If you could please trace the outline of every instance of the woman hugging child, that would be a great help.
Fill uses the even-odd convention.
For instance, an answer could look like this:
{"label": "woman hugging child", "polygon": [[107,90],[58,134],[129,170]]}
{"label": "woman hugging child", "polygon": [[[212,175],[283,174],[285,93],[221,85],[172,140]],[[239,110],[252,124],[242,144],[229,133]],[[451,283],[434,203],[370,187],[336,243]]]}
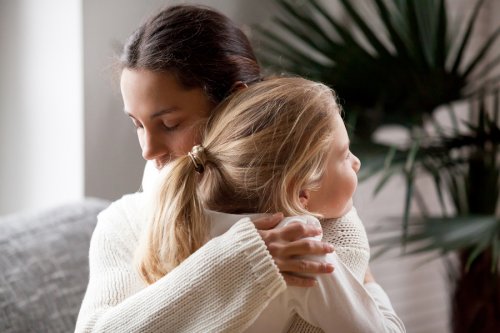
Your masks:
{"label": "woman hugging child", "polygon": [[[240,324],[239,330],[247,332],[288,332],[295,312],[310,324],[327,332],[404,332],[404,326],[393,310],[389,300],[380,287],[363,283],[369,260],[369,246],[364,228],[351,202],[356,188],[360,161],[349,149],[349,139],[334,92],[325,85],[299,78],[272,78],[239,90],[217,108],[204,124],[201,142],[186,155],[179,157],[162,171],[163,180],[154,193],[152,215],[136,252],[136,260],[141,277],[148,284],[153,284],[164,276],[175,272],[176,267],[195,253],[198,249],[225,232],[235,223],[242,223],[244,217],[253,218],[265,213],[278,211],[287,216],[278,227],[292,223],[321,224],[323,231],[322,239],[335,247],[335,252],[314,258],[335,267],[335,272],[316,276],[317,284],[314,288],[286,287],[283,282],[279,293],[258,316]],[[232,302],[246,302],[246,299],[227,299],[227,304],[220,304],[230,315]],[[221,275],[212,285],[224,292],[225,277]],[[268,248],[271,253],[280,248]],[[255,279],[259,279],[259,272],[255,272]]]}

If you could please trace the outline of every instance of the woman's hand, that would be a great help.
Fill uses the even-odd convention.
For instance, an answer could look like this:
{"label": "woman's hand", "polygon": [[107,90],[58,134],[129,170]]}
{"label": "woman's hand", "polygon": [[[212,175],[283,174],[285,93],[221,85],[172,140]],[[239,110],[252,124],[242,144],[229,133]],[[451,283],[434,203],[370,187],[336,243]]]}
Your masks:
{"label": "woman's hand", "polygon": [[334,268],[331,264],[296,258],[297,256],[316,255],[323,255],[334,251],[333,246],[327,243],[303,238],[316,236],[321,234],[321,229],[311,225],[305,225],[301,223],[292,223],[282,228],[277,229],[273,229],[283,218],[283,214],[279,213],[273,215],[260,218],[255,220],[254,223],[274,260],[285,280],[288,286],[309,287],[316,285],[316,279],[294,275],[306,273],[312,274],[333,272]]}

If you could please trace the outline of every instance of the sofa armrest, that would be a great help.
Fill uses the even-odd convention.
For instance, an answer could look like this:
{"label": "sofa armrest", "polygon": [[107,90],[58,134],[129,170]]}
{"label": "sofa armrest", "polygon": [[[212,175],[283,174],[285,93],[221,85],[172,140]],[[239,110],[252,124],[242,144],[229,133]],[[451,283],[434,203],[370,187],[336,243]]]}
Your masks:
{"label": "sofa armrest", "polygon": [[108,201],[89,198],[79,202],[63,205],[39,212],[21,213],[0,217],[0,332],[16,333],[21,332],[72,332],[88,280],[88,253],[91,236],[97,221],[97,214],[109,205]]}

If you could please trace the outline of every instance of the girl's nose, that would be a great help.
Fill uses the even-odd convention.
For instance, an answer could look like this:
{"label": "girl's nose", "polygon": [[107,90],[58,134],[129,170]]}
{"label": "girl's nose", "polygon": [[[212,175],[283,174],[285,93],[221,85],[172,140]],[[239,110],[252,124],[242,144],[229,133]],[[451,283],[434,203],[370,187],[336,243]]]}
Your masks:
{"label": "girl's nose", "polygon": [[358,157],[353,154],[352,156],[353,158],[353,162],[352,166],[354,171],[357,173],[358,173],[361,167],[361,162]]}

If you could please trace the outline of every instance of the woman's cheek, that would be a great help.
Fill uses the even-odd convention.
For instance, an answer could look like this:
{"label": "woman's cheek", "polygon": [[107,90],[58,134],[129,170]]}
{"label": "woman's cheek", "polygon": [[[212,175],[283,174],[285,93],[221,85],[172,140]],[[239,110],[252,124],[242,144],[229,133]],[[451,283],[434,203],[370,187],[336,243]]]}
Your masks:
{"label": "woman's cheek", "polygon": [[175,145],[175,150],[178,156],[185,155],[190,152],[193,146],[197,143],[197,139],[195,136],[195,132],[191,128],[187,128],[179,132],[171,138],[171,142],[174,147]]}

